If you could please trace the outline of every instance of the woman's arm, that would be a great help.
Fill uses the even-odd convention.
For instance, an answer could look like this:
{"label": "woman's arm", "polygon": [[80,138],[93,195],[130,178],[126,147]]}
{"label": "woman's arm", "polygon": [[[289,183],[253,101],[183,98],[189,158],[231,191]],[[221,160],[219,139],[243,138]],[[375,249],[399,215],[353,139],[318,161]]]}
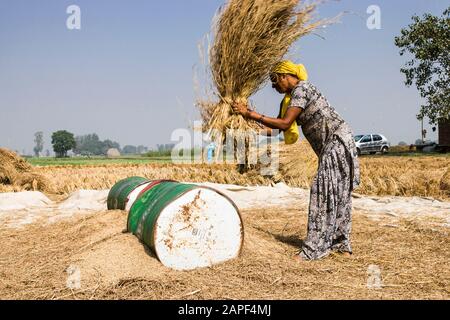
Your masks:
{"label": "woman's arm", "polygon": [[265,126],[272,129],[278,129],[284,131],[288,130],[292,124],[297,118],[299,116],[303,109],[298,107],[292,107],[288,109],[284,117],[280,119],[276,118],[267,117],[254,111],[250,111],[245,104],[238,103],[233,106],[233,111],[242,115],[247,118],[252,119],[261,123]]}

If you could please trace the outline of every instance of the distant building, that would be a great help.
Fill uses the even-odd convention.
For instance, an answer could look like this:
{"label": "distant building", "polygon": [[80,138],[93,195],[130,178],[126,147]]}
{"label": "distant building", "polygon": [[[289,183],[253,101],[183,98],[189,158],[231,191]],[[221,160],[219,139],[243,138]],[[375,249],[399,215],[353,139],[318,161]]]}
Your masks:
{"label": "distant building", "polygon": [[109,148],[111,149],[108,149],[107,153],[107,157],[109,158],[120,157],[121,155],[118,149],[114,148]]}
{"label": "distant building", "polygon": [[438,142],[440,146],[450,147],[450,119],[447,119],[441,118],[438,123],[439,138],[439,142]]}

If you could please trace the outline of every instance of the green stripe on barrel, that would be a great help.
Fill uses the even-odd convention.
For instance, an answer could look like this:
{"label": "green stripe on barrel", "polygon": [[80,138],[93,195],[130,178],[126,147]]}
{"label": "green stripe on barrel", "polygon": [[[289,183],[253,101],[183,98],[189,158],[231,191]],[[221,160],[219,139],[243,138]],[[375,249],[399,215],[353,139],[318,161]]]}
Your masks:
{"label": "green stripe on barrel", "polygon": [[111,189],[108,195],[107,202],[107,206],[108,210],[113,210],[117,209],[121,210],[125,210],[128,199],[129,194],[136,188],[141,185],[150,181],[150,180],[142,177],[138,177],[134,176],[121,180],[114,185]]}
{"label": "green stripe on barrel", "polygon": [[130,210],[128,218],[128,231],[136,235],[141,240],[151,248],[154,249],[154,243],[153,232],[155,223],[160,213],[165,206],[184,193],[197,187],[196,185],[187,184],[183,184],[175,182],[163,182],[157,185],[156,185],[141,196],[133,205]]}

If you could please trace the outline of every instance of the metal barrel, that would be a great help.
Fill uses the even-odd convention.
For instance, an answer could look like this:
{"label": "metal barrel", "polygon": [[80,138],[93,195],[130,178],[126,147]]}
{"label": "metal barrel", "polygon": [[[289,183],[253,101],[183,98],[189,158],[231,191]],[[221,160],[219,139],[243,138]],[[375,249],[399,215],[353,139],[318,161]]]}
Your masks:
{"label": "metal barrel", "polygon": [[107,206],[108,210],[113,210],[117,209],[121,210],[125,210],[128,200],[128,198],[131,192],[138,187],[146,183],[150,182],[150,180],[142,177],[133,176],[119,181],[112,187],[108,195],[107,200]]}
{"label": "metal barrel", "polygon": [[132,233],[153,251],[161,262],[167,266],[179,270],[187,270],[202,267],[206,267],[232,259],[239,255],[243,241],[243,226],[241,217],[238,209],[231,199],[214,189],[191,184],[187,184],[165,180],[146,186],[134,202],[129,211],[127,225],[128,231]]}
{"label": "metal barrel", "polygon": [[153,235],[154,225],[160,213],[164,207],[185,192],[193,189],[197,186],[188,184],[181,184],[177,182],[168,182],[164,183],[161,183],[150,189],[137,200],[131,208],[128,217],[127,227],[129,231],[135,235],[152,249],[154,249],[154,240]]}
{"label": "metal barrel", "polygon": [[154,181],[149,181],[140,185],[137,187],[129,194],[125,209],[126,211],[130,211],[131,208],[136,200],[140,198],[142,195],[155,186],[160,183],[168,181],[174,181],[172,180],[152,180]]}

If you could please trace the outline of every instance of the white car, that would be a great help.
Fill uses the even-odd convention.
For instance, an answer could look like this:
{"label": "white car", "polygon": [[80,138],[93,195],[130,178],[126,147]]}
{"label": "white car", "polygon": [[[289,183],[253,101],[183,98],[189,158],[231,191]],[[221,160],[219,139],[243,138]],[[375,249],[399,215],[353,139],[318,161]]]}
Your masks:
{"label": "white car", "polygon": [[359,135],[355,136],[355,142],[357,149],[358,155],[365,153],[375,154],[380,151],[382,154],[386,154],[389,150],[390,146],[390,142],[386,138],[386,137],[380,134],[368,134],[364,135]]}

